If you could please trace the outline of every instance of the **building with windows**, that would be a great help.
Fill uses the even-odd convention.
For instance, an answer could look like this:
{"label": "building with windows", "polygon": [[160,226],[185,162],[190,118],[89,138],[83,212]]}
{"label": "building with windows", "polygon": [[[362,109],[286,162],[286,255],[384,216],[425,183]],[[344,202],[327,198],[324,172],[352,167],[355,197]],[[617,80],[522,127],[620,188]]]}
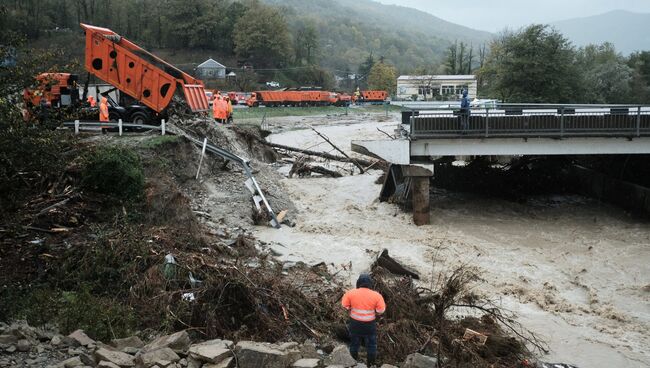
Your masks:
{"label": "building with windows", "polygon": [[226,67],[218,62],[211,58],[197,66],[196,71],[196,77],[204,79],[226,79]]}
{"label": "building with windows", "polygon": [[402,100],[425,101],[460,99],[463,90],[467,88],[470,98],[477,97],[478,82],[475,75],[407,75],[401,76],[397,79],[397,99]]}

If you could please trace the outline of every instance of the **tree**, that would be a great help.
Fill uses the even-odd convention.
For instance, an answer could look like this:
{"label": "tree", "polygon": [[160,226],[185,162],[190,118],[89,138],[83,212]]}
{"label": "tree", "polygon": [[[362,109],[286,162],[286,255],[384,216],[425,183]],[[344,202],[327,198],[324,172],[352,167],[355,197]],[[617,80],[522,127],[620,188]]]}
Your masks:
{"label": "tree", "polygon": [[370,71],[368,79],[369,88],[375,90],[381,90],[388,91],[389,94],[394,95],[396,91],[396,83],[397,73],[395,68],[391,65],[384,63],[376,63]]}
{"label": "tree", "polygon": [[505,32],[492,42],[490,46],[490,53],[480,73],[486,87],[491,96],[509,102],[565,103],[576,102],[580,101],[580,72],[576,64],[576,54],[572,44],[556,30],[545,25],[532,25],[517,32]]}
{"label": "tree", "polygon": [[448,74],[453,75],[457,74],[458,69],[458,44],[457,40],[454,44],[449,46],[447,50],[446,65]]}
{"label": "tree", "polygon": [[645,104],[650,103],[650,51],[645,51],[641,52],[637,52],[631,55],[628,61],[628,64],[633,72],[631,84],[631,89],[633,92],[630,97],[630,102],[637,103],[641,103]]}
{"label": "tree", "polygon": [[631,90],[630,86],[633,76],[633,69],[627,65],[627,60],[616,52],[614,45],[610,43],[605,43],[601,45],[589,45],[579,50],[577,54],[578,63],[583,73],[583,78],[582,85],[584,93],[583,102],[590,103],[629,103]]}
{"label": "tree", "polygon": [[315,26],[312,21],[303,25],[297,30],[295,45],[295,60],[296,64],[303,65],[305,64],[310,65],[316,64],[316,58],[318,53],[319,43],[319,37]]}
{"label": "tree", "polygon": [[236,23],[234,31],[235,51],[238,56],[248,60],[258,66],[280,66],[284,65],[290,52],[290,36],[287,24],[284,18],[278,9],[255,2],[243,15]]}

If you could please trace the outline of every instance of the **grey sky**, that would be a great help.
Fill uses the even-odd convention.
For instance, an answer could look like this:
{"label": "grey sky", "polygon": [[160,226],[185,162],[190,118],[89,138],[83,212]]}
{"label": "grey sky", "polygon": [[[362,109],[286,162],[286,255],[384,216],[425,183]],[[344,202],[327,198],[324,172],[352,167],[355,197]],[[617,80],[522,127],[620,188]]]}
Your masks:
{"label": "grey sky", "polygon": [[646,13],[650,13],[650,0],[511,0],[375,0],[382,3],[406,6],[425,11],[451,22],[477,29],[493,32],[500,31],[506,27],[516,28],[533,23],[548,23],[560,20],[595,15],[618,9]]}

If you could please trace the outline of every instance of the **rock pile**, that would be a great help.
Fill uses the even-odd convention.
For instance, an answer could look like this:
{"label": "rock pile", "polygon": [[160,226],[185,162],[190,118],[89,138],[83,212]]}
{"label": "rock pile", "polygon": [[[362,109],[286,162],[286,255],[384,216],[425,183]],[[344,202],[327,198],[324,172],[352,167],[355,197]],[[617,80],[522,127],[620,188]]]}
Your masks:
{"label": "rock pile", "polygon": [[[66,336],[60,335],[54,327],[34,328],[23,322],[16,322],[10,325],[0,324],[0,367],[51,368],[255,368],[263,367],[274,368],[358,368],[367,367],[362,363],[357,363],[350,355],[344,345],[332,347],[328,355],[314,343],[309,341],[302,344],[291,342],[276,344],[247,341],[232,342],[234,341],[216,339],[193,344],[186,330],[169,335],[162,336],[146,344],[137,336],[113,340],[107,344],[92,339],[81,330],[77,330]],[[418,355],[406,360],[404,367],[413,368],[431,367],[436,359]],[[386,364],[381,368],[397,368]]]}

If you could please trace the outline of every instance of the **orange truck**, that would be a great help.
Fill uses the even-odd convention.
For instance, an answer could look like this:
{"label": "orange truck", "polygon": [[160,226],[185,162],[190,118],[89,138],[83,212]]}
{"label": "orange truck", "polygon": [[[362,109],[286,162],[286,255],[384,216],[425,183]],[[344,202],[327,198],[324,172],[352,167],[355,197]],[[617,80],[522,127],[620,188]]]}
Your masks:
{"label": "orange truck", "polygon": [[280,91],[257,91],[252,93],[250,98],[245,102],[249,107],[264,106],[272,107],[283,106],[327,106],[341,103],[336,93],[314,89],[288,89]]}
{"label": "orange truck", "polygon": [[125,114],[118,118],[139,123],[143,122],[156,121],[165,116],[168,107],[177,91],[181,91],[190,110],[197,113],[210,111],[203,82],[184,72],[109,29],[81,23],[81,27],[85,30],[85,69],[96,77],[113,86],[122,93],[137,101],[131,108],[117,109],[118,114]]}
{"label": "orange truck", "polygon": [[42,73],[36,77],[36,86],[33,88],[25,89],[23,93],[23,99],[26,104],[31,107],[40,105],[42,99],[45,99],[48,107],[57,108],[61,107],[78,105],[79,101],[78,75],[67,73]]}

